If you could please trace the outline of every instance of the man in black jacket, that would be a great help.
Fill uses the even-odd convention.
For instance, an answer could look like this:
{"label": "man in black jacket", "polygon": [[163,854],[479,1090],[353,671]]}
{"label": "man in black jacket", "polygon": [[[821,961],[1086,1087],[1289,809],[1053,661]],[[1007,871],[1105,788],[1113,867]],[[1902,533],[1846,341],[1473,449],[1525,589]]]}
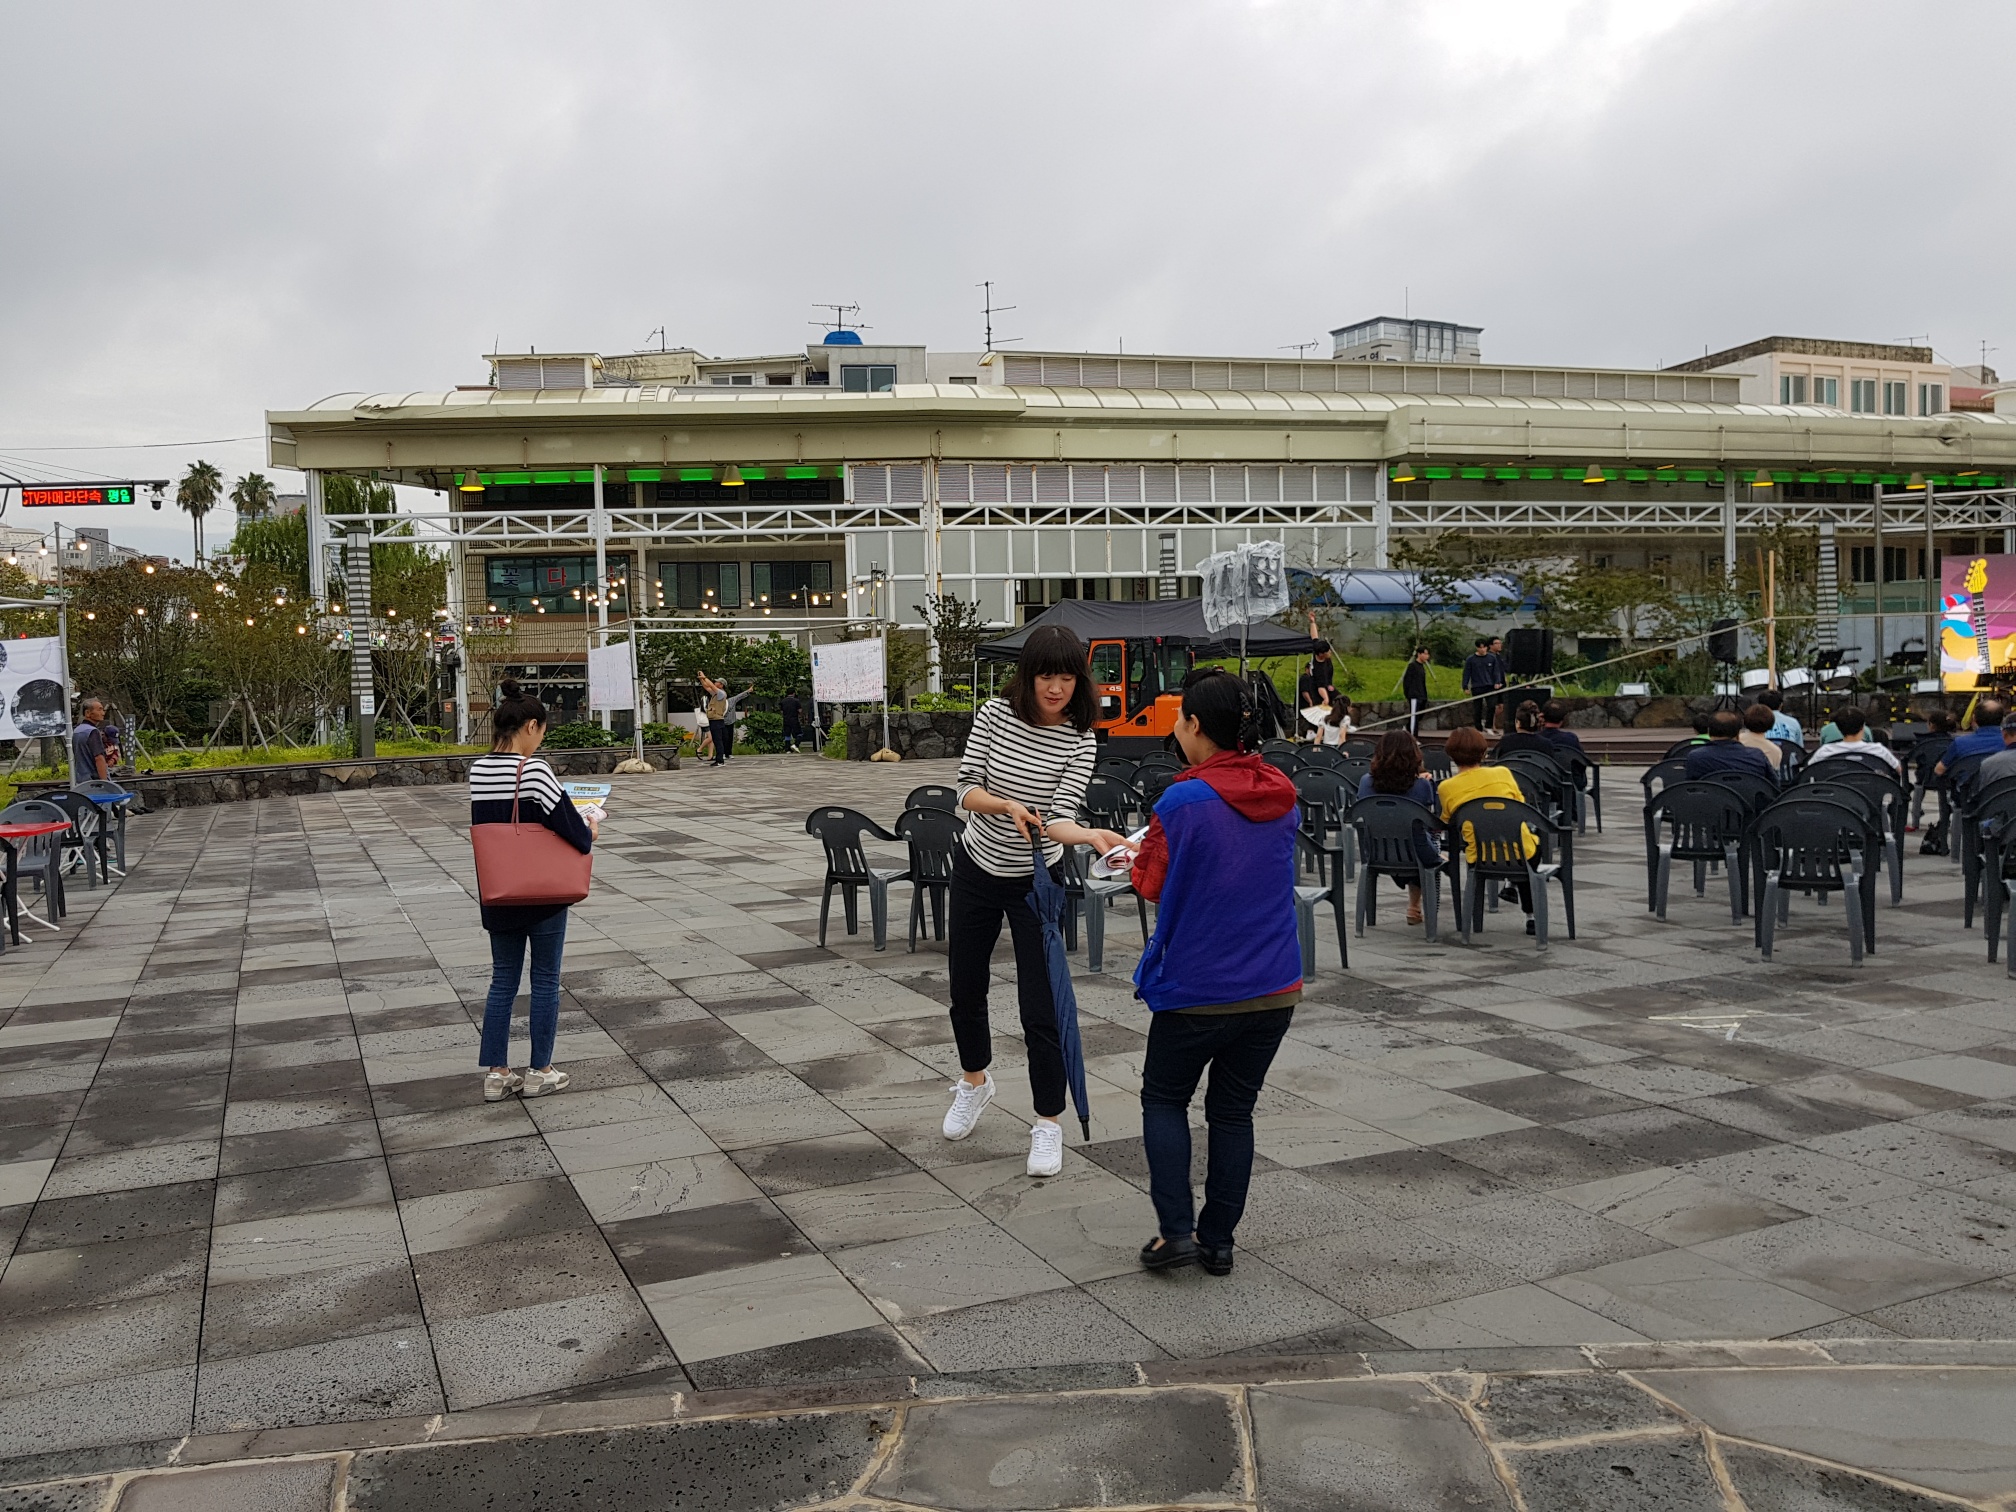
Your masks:
{"label": "man in black jacket", "polygon": [[1427,647],[1416,647],[1403,672],[1402,693],[1408,705],[1408,728],[1411,733],[1418,733],[1418,721],[1428,704],[1427,671],[1431,653]]}
{"label": "man in black jacket", "polygon": [[1494,643],[1488,636],[1476,639],[1474,652],[1464,663],[1462,674],[1462,691],[1473,700],[1479,728],[1488,728],[1494,726],[1506,680],[1503,659],[1493,648]]}

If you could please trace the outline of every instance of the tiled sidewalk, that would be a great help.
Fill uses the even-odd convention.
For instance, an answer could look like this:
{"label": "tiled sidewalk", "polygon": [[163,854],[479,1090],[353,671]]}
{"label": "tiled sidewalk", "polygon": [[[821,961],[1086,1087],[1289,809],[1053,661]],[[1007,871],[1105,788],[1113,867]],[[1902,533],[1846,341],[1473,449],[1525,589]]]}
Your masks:
{"label": "tiled sidewalk", "polygon": [[1956,871],[1912,854],[1904,908],[1882,907],[1876,956],[1851,972],[1838,910],[1798,904],[1775,961],[1763,964],[1721,904],[1677,889],[1669,924],[1645,915],[1639,826],[1618,781],[1609,836],[1579,846],[1580,941],[1537,954],[1506,911],[1468,952],[1403,927],[1395,893],[1341,976],[1330,942],[1259,1112],[1260,1166],[1234,1277],[1140,1274],[1132,1253],[1151,1231],[1135,1099],[1145,1015],[1129,993],[1135,926],[1115,913],[1106,974],[1079,978],[1096,1122],[1051,1182],[1023,1176],[1028,1095],[1016,1041],[999,1041],[1000,1098],[968,1142],[937,1135],[953,1072],[941,946],[878,954],[835,922],[827,951],[814,945],[821,860],[801,821],[815,802],[846,802],[890,822],[910,786],[947,776],[944,764],[840,765],[805,757],[620,780],[591,898],[572,915],[559,1053],[575,1089],[536,1103],[481,1104],[472,1024],[487,980],[487,945],[474,916],[461,791],[419,789],[171,812],[135,822],[131,877],[85,900],[67,935],[0,958],[0,1229],[14,1250],[0,1283],[0,1457],[33,1457],[247,1428],[403,1416],[564,1394],[744,1387],[1200,1356],[1747,1337],[2016,1338],[2016,1014],[2003,972],[1959,926]]}

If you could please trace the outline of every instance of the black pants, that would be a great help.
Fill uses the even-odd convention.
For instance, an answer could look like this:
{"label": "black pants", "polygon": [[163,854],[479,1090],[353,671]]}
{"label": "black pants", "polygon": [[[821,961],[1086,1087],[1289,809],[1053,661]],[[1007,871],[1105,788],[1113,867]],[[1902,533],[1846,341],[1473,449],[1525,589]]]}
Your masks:
{"label": "black pants", "polygon": [[988,999],[990,962],[1005,917],[1010,932],[1016,961],[1017,993],[1035,1112],[1053,1119],[1064,1111],[1067,1085],[1040,924],[1027,900],[1030,878],[997,877],[974,862],[963,849],[956,850],[949,894],[948,955],[952,1025],[962,1068],[969,1073],[985,1070],[992,1062]]}
{"label": "black pants", "polygon": [[[1144,1064],[1142,1098],[1144,1143],[1160,1234],[1167,1240],[1195,1236],[1200,1245],[1229,1248],[1246,1204],[1254,1152],[1253,1111],[1268,1071],[1293,1017],[1293,1007],[1239,1014],[1205,1015],[1166,1011],[1152,1015]],[[1192,1223],[1191,1140],[1187,1109],[1207,1066],[1211,1074],[1205,1097],[1208,1150],[1204,1207]]]}
{"label": "black pants", "polygon": [[713,751],[712,764],[717,765],[722,764],[728,758],[730,741],[729,726],[725,721],[709,719],[708,729]]}

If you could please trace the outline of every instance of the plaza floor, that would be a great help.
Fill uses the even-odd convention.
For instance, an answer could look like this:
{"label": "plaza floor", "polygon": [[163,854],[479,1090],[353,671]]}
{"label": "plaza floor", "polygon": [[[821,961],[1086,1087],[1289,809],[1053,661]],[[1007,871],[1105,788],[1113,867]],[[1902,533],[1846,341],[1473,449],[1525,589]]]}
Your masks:
{"label": "plaza floor", "polygon": [[[1615,1351],[1663,1340],[2016,1340],[2016,1011],[2005,972],[1960,925],[1957,869],[1911,853],[1903,906],[1880,905],[1877,953],[1851,969],[1840,909],[1799,901],[1770,963],[1718,898],[1677,884],[1666,924],[1648,917],[1632,774],[1613,772],[1609,833],[1577,844],[1578,939],[1538,952],[1508,908],[1469,947],[1404,927],[1395,893],[1340,973],[1324,916],[1317,971],[1259,1109],[1256,1177],[1233,1276],[1141,1274],[1133,1253],[1152,1231],[1135,1100],[1146,1016],[1129,988],[1138,928],[1116,910],[1103,974],[1078,973],[1095,1124],[1049,1182],[1023,1175],[1029,1098],[1016,1039],[997,1040],[998,1101],[963,1144],[937,1133],[954,1071],[940,944],[904,949],[902,884],[886,953],[834,926],[816,945],[821,859],[802,816],[835,801],[891,822],[911,786],[949,776],[949,764],[742,757],[727,767],[618,779],[591,898],[571,916],[558,1060],[575,1078],[565,1095],[484,1106],[474,1063],[489,951],[472,903],[464,792],[421,788],[173,811],[134,821],[128,878],[77,899],[67,930],[0,959],[0,1202],[0,1456],[22,1473],[146,1460],[197,1437],[632,1395],[1069,1370],[1149,1372],[1203,1359],[1421,1355],[1555,1346]],[[1013,1027],[1012,960],[997,957],[997,1025]]]}

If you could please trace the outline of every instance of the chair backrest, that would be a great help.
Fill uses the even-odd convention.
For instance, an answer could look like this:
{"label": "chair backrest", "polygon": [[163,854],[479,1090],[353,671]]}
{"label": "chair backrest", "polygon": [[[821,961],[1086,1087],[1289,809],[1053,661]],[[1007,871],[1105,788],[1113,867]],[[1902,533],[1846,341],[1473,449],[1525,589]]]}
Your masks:
{"label": "chair backrest", "polygon": [[1648,800],[1665,787],[1686,780],[1684,759],[1666,758],[1652,765],[1640,779]]}
{"label": "chair backrest", "polygon": [[1830,758],[1826,761],[1812,763],[1801,775],[1800,786],[1850,786],[1872,798],[1895,820],[1904,812],[1908,799],[1907,789],[1885,766],[1842,758]]}
{"label": "chair backrest", "polygon": [[1870,852],[1882,842],[1874,819],[1840,800],[1849,790],[1830,794],[1806,787],[1771,804],[1752,819],[1750,834],[1766,869],[1779,871],[1783,884],[1843,886],[1843,868],[1857,851]]}
{"label": "chair backrest", "polygon": [[[1305,763],[1299,751],[1292,747],[1285,750],[1279,749],[1268,749],[1264,744],[1261,753],[1263,761],[1292,778],[1305,767]],[[1269,745],[1277,744],[1269,741]]]}
{"label": "chair backrest", "polygon": [[1456,843],[1475,850],[1476,859],[1469,863],[1472,869],[1489,874],[1507,874],[1524,871],[1529,864],[1525,838],[1528,831],[1538,842],[1530,861],[1541,863],[1550,862],[1556,826],[1540,808],[1526,802],[1491,796],[1469,799],[1451,814],[1447,826]]}
{"label": "chair backrest", "polygon": [[86,779],[75,784],[74,791],[96,798],[131,797],[131,791],[117,783],[100,779]]}
{"label": "chair backrest", "polygon": [[1566,780],[1569,769],[1562,759],[1552,754],[1530,749],[1519,749],[1500,755],[1494,752],[1491,759],[1502,765],[1526,764],[1542,771],[1555,780]]}
{"label": "chair backrest", "polygon": [[1370,773],[1371,763],[1368,759],[1352,758],[1339,763],[1333,768],[1344,784],[1347,793],[1355,794],[1363,778]]}
{"label": "chair backrest", "polygon": [[1984,752],[1965,756],[1947,763],[1947,770],[1942,781],[1948,791],[1959,796],[1964,806],[1978,784],[1979,769],[1990,753]]}
{"label": "chair backrest", "polygon": [[957,812],[959,805],[958,794],[956,788],[944,785],[931,784],[912,789],[904,801],[905,810],[924,808],[938,808]]}
{"label": "chair backrest", "polygon": [[73,825],[80,828],[87,823],[96,823],[99,815],[99,808],[90,798],[77,791],[56,791],[48,794],[42,801],[55,805]]}
{"label": "chair backrest", "polygon": [[908,808],[897,820],[894,833],[908,844],[910,869],[915,883],[950,880],[959,835],[965,827],[957,814],[940,806]]}
{"label": "chair backrest", "polygon": [[[1676,856],[1720,856],[1728,844],[1741,840],[1754,813],[1751,805],[1734,786],[1713,779],[1671,784],[1650,800],[1647,809],[1648,833],[1655,834],[1662,824],[1672,828]],[[1741,776],[1768,788],[1763,780],[1743,774],[1717,774]]]}
{"label": "chair backrest", "polygon": [[1116,754],[1106,754],[1099,757],[1095,765],[1095,772],[1114,776],[1125,782],[1133,783],[1139,765],[1135,758]]}
{"label": "chair backrest", "polygon": [[1291,740],[1276,738],[1271,738],[1263,741],[1259,749],[1262,756],[1276,752],[1296,753],[1300,748],[1298,744]]}
{"label": "chair backrest", "polygon": [[1336,748],[1350,758],[1370,760],[1377,752],[1377,741],[1366,737],[1352,737],[1343,742],[1342,747]]}
{"label": "chair backrest", "polygon": [[1126,828],[1129,816],[1142,808],[1143,802],[1140,794],[1132,785],[1115,776],[1096,772],[1087,782],[1081,811],[1095,827],[1122,830]]}
{"label": "chair backrest", "polygon": [[1308,768],[1292,774],[1298,797],[1303,807],[1306,821],[1312,821],[1320,817],[1332,823],[1341,821],[1344,810],[1350,806],[1355,792],[1356,782],[1347,787],[1340,771],[1319,768]]}
{"label": "chair backrest", "polygon": [[1849,781],[1830,782],[1802,779],[1796,786],[1781,796],[1780,802],[1789,798],[1814,796],[1851,808],[1864,815],[1871,825],[1880,826],[1883,819],[1884,803],[1878,796]]}
{"label": "chair backrest", "polygon": [[1334,769],[1344,764],[1347,758],[1342,748],[1334,746],[1310,746],[1302,748],[1301,753],[1305,769]]}
{"label": "chair backrest", "polygon": [[70,816],[60,807],[54,803],[43,799],[20,799],[0,810],[0,822],[14,823],[69,822]]}
{"label": "chair backrest", "polygon": [[1803,742],[1774,738],[1773,743],[1782,752],[1778,771],[1781,782],[1789,783],[1808,762],[1808,753]]}
{"label": "chair backrest", "polygon": [[1166,771],[1173,774],[1184,769],[1186,764],[1179,755],[1169,752],[1154,752],[1141,758],[1137,764],[1137,779],[1142,771],[1151,770]]}
{"label": "chair backrest", "polygon": [[806,831],[820,839],[825,851],[829,877],[844,880],[865,880],[868,872],[867,858],[860,838],[865,832],[885,841],[897,838],[864,814],[847,808],[825,807],[810,812],[805,823]]}
{"label": "chair backrest", "polygon": [[[1726,770],[1713,773],[1701,781],[1727,788],[1738,796],[1750,812],[1754,813],[1780,796],[1782,791],[1774,781],[1749,772]],[[1670,784],[1666,791],[1685,784]]]}
{"label": "chair backrest", "polygon": [[1145,762],[1137,772],[1134,785],[1141,798],[1144,812],[1152,807],[1166,789],[1175,779],[1180,768],[1170,768],[1159,765],[1149,766]]}
{"label": "chair backrest", "polygon": [[1421,838],[1440,829],[1440,819],[1431,810],[1402,795],[1374,794],[1355,800],[1345,816],[1357,831],[1359,846],[1359,864],[1376,869],[1410,870],[1423,864]]}
{"label": "chair backrest", "polygon": [[1693,735],[1675,743],[1668,747],[1661,757],[1662,761],[1684,756],[1686,752],[1702,742],[1703,736]]}
{"label": "chair backrest", "polygon": [[1455,770],[1453,761],[1448,754],[1446,747],[1440,744],[1424,744],[1422,748],[1423,768],[1438,780],[1451,776]]}

